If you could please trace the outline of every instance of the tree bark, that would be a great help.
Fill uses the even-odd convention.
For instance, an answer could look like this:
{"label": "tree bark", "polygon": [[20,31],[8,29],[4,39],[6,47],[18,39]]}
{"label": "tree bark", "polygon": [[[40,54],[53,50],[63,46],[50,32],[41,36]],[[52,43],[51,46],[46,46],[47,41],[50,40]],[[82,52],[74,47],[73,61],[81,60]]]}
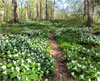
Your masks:
{"label": "tree bark", "polygon": [[39,14],[38,7],[38,2],[37,4],[37,20],[39,18]]}
{"label": "tree bark", "polygon": [[40,2],[40,21],[42,18],[42,0]]}
{"label": "tree bark", "polygon": [[48,1],[46,0],[46,20],[48,20]]}
{"label": "tree bark", "polygon": [[3,21],[4,15],[4,10],[5,0],[2,0],[1,10],[0,19],[0,23],[4,22]]}
{"label": "tree bark", "polygon": [[54,21],[56,18],[56,0],[54,0]]}
{"label": "tree bark", "polygon": [[88,19],[87,18],[87,0],[84,0],[84,18]]}
{"label": "tree bark", "polygon": [[17,0],[12,0],[12,4],[13,14],[12,19],[13,23],[14,23],[18,22],[18,18],[17,11]]}
{"label": "tree bark", "polygon": [[25,10],[26,20],[28,20],[28,1],[26,1],[25,5],[26,9]]}
{"label": "tree bark", "polygon": [[89,27],[93,27],[93,0],[87,0],[87,26]]}

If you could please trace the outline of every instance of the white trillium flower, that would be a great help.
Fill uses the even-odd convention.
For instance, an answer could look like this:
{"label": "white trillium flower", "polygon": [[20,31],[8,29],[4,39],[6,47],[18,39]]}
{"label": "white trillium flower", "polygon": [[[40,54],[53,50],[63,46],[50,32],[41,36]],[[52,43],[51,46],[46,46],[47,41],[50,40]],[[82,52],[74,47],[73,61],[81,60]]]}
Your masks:
{"label": "white trillium flower", "polygon": [[100,81],[100,77],[96,79],[98,80],[99,81]]}
{"label": "white trillium flower", "polygon": [[17,57],[20,55],[17,54],[13,56]]}
{"label": "white trillium flower", "polygon": [[38,66],[40,66],[40,63],[38,63]]}
{"label": "white trillium flower", "polygon": [[28,63],[31,63],[31,60],[29,59],[27,59]]}
{"label": "white trillium flower", "polygon": [[74,72],[70,73],[74,76]]}
{"label": "white trillium flower", "polygon": [[84,75],[80,75],[80,76],[83,80],[84,76]]}
{"label": "white trillium flower", "polygon": [[0,63],[1,66],[3,64],[1,63]]}
{"label": "white trillium flower", "polygon": [[16,61],[13,60],[13,63],[16,64]]}
{"label": "white trillium flower", "polygon": [[26,80],[28,80],[28,77],[26,77]]}
{"label": "white trillium flower", "polygon": [[0,68],[5,69],[6,69],[6,65],[5,67],[4,65]]}
{"label": "white trillium flower", "polygon": [[14,67],[11,67],[12,72],[14,69]]}
{"label": "white trillium flower", "polygon": [[19,73],[20,69],[19,66],[18,68],[17,66],[16,69]]}
{"label": "white trillium flower", "polygon": [[48,79],[45,79],[45,81],[48,81]]}
{"label": "white trillium flower", "polygon": [[7,74],[7,71],[4,71],[3,74]]}

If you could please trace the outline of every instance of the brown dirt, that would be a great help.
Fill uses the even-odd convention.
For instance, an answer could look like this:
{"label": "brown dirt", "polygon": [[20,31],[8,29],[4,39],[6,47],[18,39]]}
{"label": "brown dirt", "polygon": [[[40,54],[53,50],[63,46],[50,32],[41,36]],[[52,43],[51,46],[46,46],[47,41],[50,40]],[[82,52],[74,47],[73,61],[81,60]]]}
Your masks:
{"label": "brown dirt", "polygon": [[0,34],[0,38],[2,36],[1,32]]}
{"label": "brown dirt", "polygon": [[55,78],[54,76],[53,80],[50,81],[74,81],[72,77],[70,75],[66,70],[66,64],[64,63],[67,63],[63,61],[62,58],[63,55],[59,49],[59,46],[56,42],[54,38],[54,32],[52,32],[52,34],[51,32],[49,36],[49,40],[51,47],[51,51],[50,52],[53,56],[56,62],[55,74]]}

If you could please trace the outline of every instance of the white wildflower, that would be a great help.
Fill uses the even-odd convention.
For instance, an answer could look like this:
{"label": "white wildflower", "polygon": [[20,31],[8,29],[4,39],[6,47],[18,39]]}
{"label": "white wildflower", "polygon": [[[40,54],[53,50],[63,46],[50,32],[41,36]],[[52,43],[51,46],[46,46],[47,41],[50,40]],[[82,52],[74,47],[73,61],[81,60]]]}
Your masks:
{"label": "white wildflower", "polygon": [[7,74],[7,71],[4,71],[3,74]]}
{"label": "white wildflower", "polygon": [[6,65],[5,67],[4,65],[0,68],[5,69],[6,69]]}

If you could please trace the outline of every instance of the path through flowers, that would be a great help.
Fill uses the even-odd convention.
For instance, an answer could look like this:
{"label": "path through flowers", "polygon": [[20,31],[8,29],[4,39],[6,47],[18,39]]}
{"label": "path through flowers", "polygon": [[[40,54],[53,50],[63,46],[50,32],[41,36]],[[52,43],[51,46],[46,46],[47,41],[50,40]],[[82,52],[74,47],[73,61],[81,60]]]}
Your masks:
{"label": "path through flowers", "polygon": [[67,72],[66,71],[66,65],[64,61],[62,59],[63,54],[61,52],[59,48],[59,46],[56,42],[54,38],[54,32],[52,32],[52,34],[51,32],[49,36],[49,40],[51,47],[51,51],[50,51],[54,58],[56,62],[55,75],[55,76],[52,81],[74,81],[71,77],[69,73]]}

